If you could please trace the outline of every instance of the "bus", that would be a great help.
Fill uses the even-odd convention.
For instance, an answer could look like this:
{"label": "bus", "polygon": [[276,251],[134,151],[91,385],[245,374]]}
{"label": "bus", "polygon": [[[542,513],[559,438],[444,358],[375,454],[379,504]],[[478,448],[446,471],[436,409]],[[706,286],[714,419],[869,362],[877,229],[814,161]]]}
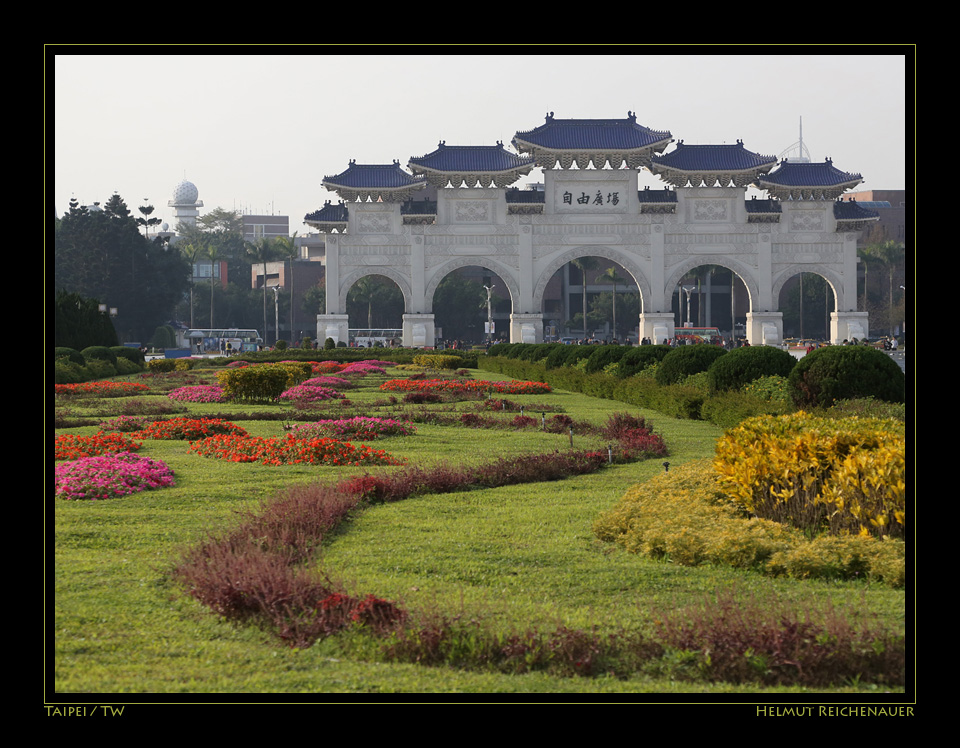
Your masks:
{"label": "bus", "polygon": [[232,328],[208,328],[204,329],[191,329],[186,332],[186,337],[193,355],[245,352],[257,351],[262,345],[263,341],[257,330]]}
{"label": "bus", "polygon": [[722,345],[722,337],[717,327],[683,327],[675,329],[675,334],[678,339],[684,343],[688,341],[692,343],[704,343],[718,345]]}
{"label": "bus", "polygon": [[349,329],[349,347],[395,347],[401,345],[404,331],[400,328],[363,328],[361,329]]}

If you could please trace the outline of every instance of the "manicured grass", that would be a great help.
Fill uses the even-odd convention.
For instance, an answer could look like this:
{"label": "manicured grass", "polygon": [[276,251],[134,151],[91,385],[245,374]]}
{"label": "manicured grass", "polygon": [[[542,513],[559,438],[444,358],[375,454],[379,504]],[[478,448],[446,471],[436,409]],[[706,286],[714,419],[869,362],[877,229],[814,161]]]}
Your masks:
{"label": "manicured grass", "polygon": [[[185,441],[146,441],[140,454],[166,461],[176,472],[176,487],[100,502],[55,502],[46,506],[54,521],[54,601],[51,630],[54,648],[54,677],[47,687],[65,701],[72,694],[168,694],[293,693],[326,694],[564,693],[568,694],[797,693],[803,688],[762,688],[683,681],[664,675],[641,675],[625,680],[557,677],[540,674],[513,676],[364,661],[344,650],[335,636],[301,652],[285,648],[267,633],[223,623],[171,583],[168,573],[184,547],[241,520],[237,512],[253,511],[289,484],[339,480],[343,476],[391,468],[337,468],[295,465],[277,467],[227,463],[189,454]],[[902,592],[856,584],[774,580],[727,569],[678,567],[629,554],[593,538],[591,523],[632,485],[664,470],[664,460],[674,465],[710,455],[720,430],[706,423],[676,420],[648,412],[642,414],[666,440],[672,454],[663,460],[613,466],[598,473],[556,482],[423,496],[357,511],[326,543],[317,570],[343,580],[349,589],[397,601],[410,609],[476,616],[507,629],[563,625],[604,631],[649,629],[655,611],[674,609],[726,590],[763,599],[776,596],[814,609],[828,603],[861,607],[902,629],[906,599]],[[568,435],[418,425],[416,436],[380,439],[371,444],[415,464],[484,462],[496,456],[567,448]],[[602,423],[609,414],[629,409],[620,404],[563,392],[545,396],[510,396],[515,402],[554,403],[575,419]],[[263,412],[271,406],[188,405],[191,415]],[[236,421],[256,437],[283,434],[281,421]],[[372,406],[383,393],[351,390],[350,400]],[[847,685],[832,690],[842,693],[869,692],[869,687]],[[588,446],[588,437],[575,436],[577,446]],[[93,434],[95,426],[68,430]],[[478,378],[504,378],[478,372]],[[71,407],[82,412],[83,400]]]}

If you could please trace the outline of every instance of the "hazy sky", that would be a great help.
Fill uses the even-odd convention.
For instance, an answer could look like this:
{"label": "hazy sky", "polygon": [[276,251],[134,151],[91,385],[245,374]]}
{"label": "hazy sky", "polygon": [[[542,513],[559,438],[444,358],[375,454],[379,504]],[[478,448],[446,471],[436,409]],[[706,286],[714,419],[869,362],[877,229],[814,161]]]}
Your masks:
{"label": "hazy sky", "polygon": [[[323,47],[269,47],[264,55],[222,53],[182,54],[191,47],[142,47],[112,55],[110,47],[61,47],[46,69],[48,101],[52,90],[53,113],[44,142],[54,167],[53,208],[62,216],[72,196],[85,205],[119,193],[133,212],[147,199],[161,219],[174,223],[167,203],[177,183],[186,178],[197,186],[204,213],[216,207],[289,216],[291,231],[308,232],[302,216],[338,198],[321,187],[322,178],[345,171],[349,163],[401,163],[432,152],[442,139],[449,145],[509,145],[516,132],[538,127],[550,111],[558,118],[623,118],[633,110],[638,123],[691,144],[733,143],[740,138],[748,150],[777,157],[799,141],[801,117],[803,141],[815,162],[830,157],[838,169],[863,174],[861,189],[906,189],[906,120],[908,111],[906,58],[866,45],[863,55],[830,55],[818,47],[762,48],[762,54],[743,46],[743,54],[684,54],[685,47],[658,48],[649,54],[593,54],[613,50],[643,51],[645,47],[581,47],[582,53],[557,55],[476,54],[485,47],[463,47],[473,53],[432,55],[415,46],[410,54],[369,54],[385,48],[351,47],[326,55]],[[665,186],[658,179],[642,171],[640,185]],[[523,182],[543,180],[537,169]]]}

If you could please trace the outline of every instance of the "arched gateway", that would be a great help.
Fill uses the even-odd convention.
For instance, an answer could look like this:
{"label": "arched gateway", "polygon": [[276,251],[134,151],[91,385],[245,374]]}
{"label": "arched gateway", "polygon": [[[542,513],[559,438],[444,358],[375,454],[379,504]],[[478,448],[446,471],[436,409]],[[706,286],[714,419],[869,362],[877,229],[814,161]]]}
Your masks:
{"label": "arched gateway", "polygon": [[[585,256],[603,257],[625,268],[642,299],[639,335],[658,342],[675,335],[670,296],[683,274],[699,264],[723,265],[741,277],[748,291],[747,337],[751,344],[778,344],[782,336],[782,315],[777,309],[777,294],[786,280],[800,272],[815,272],[827,279],[836,297],[829,330],[832,342],[868,336],[866,313],[856,312],[856,244],[859,230],[878,214],[838,197],[862,181],[861,176],[836,170],[831,161],[795,163],[749,152],[743,145],[677,145],[665,154],[673,136],[638,125],[632,112],[623,120],[555,119],[551,112],[543,125],[514,136],[515,154],[496,146],[440,146],[430,154],[409,160],[407,172],[396,162],[386,165],[349,164],[347,170],[322,182],[342,200],[304,218],[326,234],[326,313],[318,315],[318,339],[348,340],[346,298],[350,286],[365,275],[381,275],[394,280],[404,295],[403,345],[431,347],[434,341],[433,291],[448,273],[463,266],[481,266],[499,275],[507,286],[512,304],[510,341],[543,341],[542,301],[549,278],[566,263]],[[509,187],[537,166],[544,171],[544,191],[520,190]],[[638,170],[643,167],[660,176],[668,186],[664,190],[638,189]],[[437,189],[437,202],[413,199],[428,183]],[[770,197],[746,200],[745,191],[752,184]]]}

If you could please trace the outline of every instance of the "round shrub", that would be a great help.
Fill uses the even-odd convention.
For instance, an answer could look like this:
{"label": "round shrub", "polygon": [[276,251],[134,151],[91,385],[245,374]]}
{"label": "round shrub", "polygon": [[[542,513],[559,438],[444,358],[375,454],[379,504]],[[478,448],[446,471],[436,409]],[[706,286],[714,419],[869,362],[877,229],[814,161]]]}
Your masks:
{"label": "round shrub", "polygon": [[73,348],[65,347],[56,347],[54,358],[59,359],[66,358],[72,363],[82,367],[86,363],[85,359],[81,353]]}
{"label": "round shrub", "polygon": [[126,375],[137,374],[142,371],[142,366],[126,358],[118,357],[115,369],[116,368],[119,375]]}
{"label": "round shrub", "polygon": [[118,360],[122,358],[136,364],[140,364],[144,362],[144,357],[141,351],[137,348],[126,346],[111,346],[110,350]]}
{"label": "round shrub", "polygon": [[804,356],[791,371],[788,379],[792,397],[797,406],[803,408],[818,406],[827,407],[840,400],[871,397],[888,402],[901,403],[905,401],[905,375],[897,363],[882,351],[868,346],[828,346],[811,352]]}
{"label": "round shrub", "polygon": [[727,353],[722,347],[706,344],[682,345],[673,349],[663,358],[658,367],[656,377],[657,383],[661,385],[676,384],[691,375],[707,371],[716,360]]}
{"label": "round shrub", "polygon": [[715,360],[708,370],[709,385],[712,391],[721,391],[740,390],[746,385],[762,377],[771,376],[788,377],[798,360],[784,349],[762,345],[737,348]]}
{"label": "round shrub", "polygon": [[107,361],[111,364],[116,364],[116,355],[108,346],[90,346],[82,350],[81,353],[86,361],[95,360]]}
{"label": "round shrub", "polygon": [[72,360],[65,358],[60,358],[55,361],[55,384],[78,384],[92,378],[89,372],[84,366],[75,364]]}
{"label": "round shrub", "polygon": [[94,379],[104,379],[117,376],[119,373],[115,365],[106,360],[94,358],[88,360],[85,368]]}
{"label": "round shrub", "polygon": [[590,373],[602,371],[609,365],[618,363],[625,354],[632,349],[630,346],[620,345],[600,345],[593,351],[586,364],[586,371]]}
{"label": "round shrub", "polygon": [[541,343],[539,344],[527,344],[517,357],[521,360],[533,362],[537,362],[546,358],[552,349],[553,344],[547,343]]}
{"label": "round shrub", "polygon": [[657,364],[674,349],[667,345],[646,345],[630,348],[619,361],[618,376],[627,377],[633,376],[651,365]]}

